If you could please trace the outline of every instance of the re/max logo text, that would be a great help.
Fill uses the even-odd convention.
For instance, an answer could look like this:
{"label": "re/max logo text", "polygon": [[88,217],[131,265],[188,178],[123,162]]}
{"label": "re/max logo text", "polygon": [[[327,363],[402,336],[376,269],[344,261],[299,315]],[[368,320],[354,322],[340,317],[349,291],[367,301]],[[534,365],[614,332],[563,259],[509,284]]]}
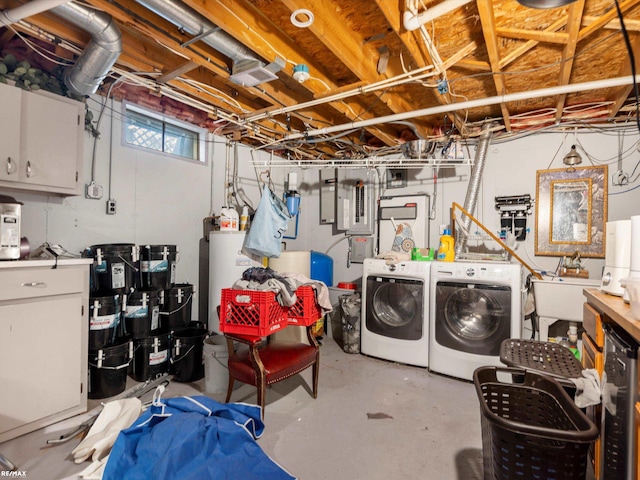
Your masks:
{"label": "re/max logo text", "polygon": [[0,477],[19,478],[26,478],[26,471],[19,471],[15,470],[17,471],[0,471]]}

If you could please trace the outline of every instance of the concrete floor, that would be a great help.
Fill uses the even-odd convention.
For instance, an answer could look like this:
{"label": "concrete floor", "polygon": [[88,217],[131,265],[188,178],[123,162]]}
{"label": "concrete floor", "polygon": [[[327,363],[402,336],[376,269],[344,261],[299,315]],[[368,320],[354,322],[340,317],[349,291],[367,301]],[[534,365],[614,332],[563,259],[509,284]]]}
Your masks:
{"label": "concrete floor", "polygon": [[[268,388],[264,435],[257,441],[265,453],[289,472],[302,480],[341,479],[412,479],[421,477],[445,480],[475,480],[483,477],[479,403],[472,383],[430,373],[426,369],[402,365],[361,355],[344,353],[331,337],[322,341],[318,399],[314,400],[310,394],[311,370]],[[52,447],[46,447],[46,439],[56,437],[84,420],[86,416],[79,416],[1,444],[0,452],[14,462],[27,478],[42,480],[74,479],[87,464],[75,465],[69,455],[80,439]],[[171,383],[163,396],[196,395],[205,393],[205,379],[189,384]],[[232,401],[252,403],[256,401],[255,388],[242,384],[233,392]],[[224,392],[209,394],[215,400],[224,401]],[[100,404],[98,400],[90,400],[90,408]]]}

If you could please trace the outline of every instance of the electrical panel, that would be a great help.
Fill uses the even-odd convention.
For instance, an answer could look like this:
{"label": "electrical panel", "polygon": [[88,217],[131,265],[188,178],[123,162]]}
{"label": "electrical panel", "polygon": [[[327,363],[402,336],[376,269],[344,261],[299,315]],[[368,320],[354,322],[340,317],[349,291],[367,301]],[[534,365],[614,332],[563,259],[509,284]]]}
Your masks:
{"label": "electrical panel", "polygon": [[373,233],[374,205],[373,184],[373,170],[365,169],[338,169],[336,221],[338,230],[346,231],[347,234],[364,235],[369,235]]}
{"label": "electrical panel", "polygon": [[330,224],[335,223],[336,207],[336,193],[337,179],[337,169],[324,168],[320,170],[320,224]]}

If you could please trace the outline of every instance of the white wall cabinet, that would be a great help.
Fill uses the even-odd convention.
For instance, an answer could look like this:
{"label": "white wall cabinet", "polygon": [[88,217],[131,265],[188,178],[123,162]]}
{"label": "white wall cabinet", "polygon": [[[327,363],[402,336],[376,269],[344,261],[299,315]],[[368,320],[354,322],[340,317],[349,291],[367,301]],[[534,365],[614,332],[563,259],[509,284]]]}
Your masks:
{"label": "white wall cabinet", "polygon": [[59,260],[56,269],[54,261],[22,261],[0,262],[0,443],[86,411],[87,407],[88,317],[88,284],[90,259]]}
{"label": "white wall cabinet", "polygon": [[3,108],[3,117],[0,121],[0,187],[4,187],[69,195],[82,194],[82,172],[84,117],[84,105],[80,102],[46,92],[29,92],[10,85],[0,84],[0,103]]}

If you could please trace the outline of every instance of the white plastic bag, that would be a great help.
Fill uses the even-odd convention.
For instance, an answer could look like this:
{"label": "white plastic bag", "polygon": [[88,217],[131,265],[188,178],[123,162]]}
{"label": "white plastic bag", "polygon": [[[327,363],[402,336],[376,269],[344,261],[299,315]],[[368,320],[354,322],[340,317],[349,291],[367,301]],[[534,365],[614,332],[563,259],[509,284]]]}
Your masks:
{"label": "white plastic bag", "polygon": [[269,257],[279,257],[281,250],[280,243],[284,233],[287,229],[287,222],[291,217],[288,211],[286,204],[273,193],[265,183],[260,201],[253,220],[244,242],[243,249],[246,253],[259,256]]}

